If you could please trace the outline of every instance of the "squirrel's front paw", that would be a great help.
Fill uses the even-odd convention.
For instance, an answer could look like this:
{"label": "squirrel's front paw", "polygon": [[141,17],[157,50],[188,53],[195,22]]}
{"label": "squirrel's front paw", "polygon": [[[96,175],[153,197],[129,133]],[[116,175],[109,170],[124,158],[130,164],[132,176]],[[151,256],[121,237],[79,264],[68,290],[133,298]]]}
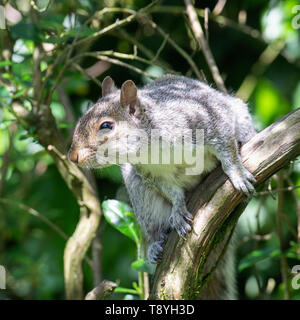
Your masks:
{"label": "squirrel's front paw", "polygon": [[164,240],[159,240],[161,241],[156,241],[150,244],[147,254],[148,259],[150,263],[156,264],[161,261],[162,257],[163,250]]}
{"label": "squirrel's front paw", "polygon": [[247,170],[248,169],[242,168],[242,170],[234,171],[229,172],[231,173],[227,173],[234,187],[239,191],[244,193],[248,196],[249,196],[255,192],[255,187],[251,184],[257,181],[256,180],[255,177]]}
{"label": "squirrel's front paw", "polygon": [[185,239],[186,234],[192,230],[190,224],[185,220],[192,221],[193,216],[186,210],[186,212],[181,213],[177,211],[173,212],[172,213],[169,219],[169,222],[172,229],[176,230],[176,231],[181,238]]}

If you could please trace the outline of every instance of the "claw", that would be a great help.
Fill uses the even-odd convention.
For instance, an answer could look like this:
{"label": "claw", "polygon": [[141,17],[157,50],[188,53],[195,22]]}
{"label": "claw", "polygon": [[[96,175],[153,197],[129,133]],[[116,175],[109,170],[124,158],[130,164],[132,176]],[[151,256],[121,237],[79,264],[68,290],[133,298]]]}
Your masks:
{"label": "claw", "polygon": [[231,171],[228,175],[235,189],[243,193],[249,197],[255,192],[255,187],[251,184],[257,181],[256,180],[255,178],[247,169],[243,168],[240,172],[240,170]]}
{"label": "claw", "polygon": [[155,241],[150,245],[147,253],[148,259],[151,263],[156,264],[160,262],[162,258],[163,248],[162,244],[164,243],[161,241]]}
{"label": "claw", "polygon": [[192,228],[191,228],[190,224],[187,223],[185,219],[187,218],[179,213],[174,213],[170,216],[169,220],[170,226],[171,224],[172,229],[176,230],[179,236],[185,240],[186,240],[186,236],[188,232],[190,232]]}
{"label": "claw", "polygon": [[192,222],[193,220],[193,215],[191,214],[187,211],[186,210],[185,214],[183,214],[184,217],[187,221]]}

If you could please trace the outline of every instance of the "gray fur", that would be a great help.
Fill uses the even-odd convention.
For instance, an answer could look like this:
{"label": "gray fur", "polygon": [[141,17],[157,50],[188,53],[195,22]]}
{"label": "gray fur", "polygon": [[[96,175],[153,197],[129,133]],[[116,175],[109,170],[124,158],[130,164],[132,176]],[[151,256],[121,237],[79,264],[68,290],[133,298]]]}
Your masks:
{"label": "gray fur", "polygon": [[[157,129],[165,141],[172,142],[183,135],[190,129],[204,129],[204,173],[194,176],[187,176],[185,172],[185,165],[167,164],[131,164],[127,163],[122,166],[122,173],[129,197],[138,221],[149,241],[148,259],[152,262],[156,263],[161,259],[164,243],[170,230],[175,230],[183,239],[191,229],[190,225],[192,218],[186,207],[184,195],[185,191],[190,190],[198,184],[206,173],[215,168],[219,161],[236,189],[248,195],[255,190],[252,184],[255,180],[251,173],[243,166],[240,158],[239,147],[250,139],[255,133],[250,115],[246,104],[239,99],[222,93],[199,81],[181,76],[164,76],[136,91],[135,84],[131,81],[123,83],[122,90],[116,89],[112,80],[105,78],[105,94],[80,120],[76,128],[70,152],[74,157],[74,153],[80,156],[78,161],[81,166],[101,167],[105,165],[95,158],[95,148],[111,148],[110,138],[117,136],[121,152],[128,152],[124,146],[129,147],[131,153],[137,152],[143,142],[133,144],[128,146],[124,136],[140,128],[145,130],[149,137],[152,129]],[[106,141],[97,125],[106,117],[115,122],[116,128],[108,133]],[[232,258],[223,260],[223,271],[216,271],[216,275],[228,277],[228,268],[232,267]],[[233,288],[226,288],[223,293],[216,293],[215,298],[228,298],[233,297]],[[129,127],[125,129],[117,124],[122,120],[128,122]],[[230,251],[227,256],[232,256]],[[228,284],[222,283],[223,287]]]}

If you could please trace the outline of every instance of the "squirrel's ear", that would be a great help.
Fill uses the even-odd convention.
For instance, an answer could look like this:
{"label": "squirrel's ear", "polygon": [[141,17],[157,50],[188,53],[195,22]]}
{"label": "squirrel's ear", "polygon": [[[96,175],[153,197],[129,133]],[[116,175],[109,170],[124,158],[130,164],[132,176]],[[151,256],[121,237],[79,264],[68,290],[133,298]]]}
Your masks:
{"label": "squirrel's ear", "polygon": [[137,89],[133,81],[132,80],[128,80],[123,83],[123,84],[121,88],[121,94],[120,98],[121,104],[125,109],[127,109],[130,114],[134,114],[135,113],[138,106]]}
{"label": "squirrel's ear", "polygon": [[102,97],[103,97],[109,94],[117,89],[114,82],[112,78],[108,76],[106,76],[103,81],[102,84]]}

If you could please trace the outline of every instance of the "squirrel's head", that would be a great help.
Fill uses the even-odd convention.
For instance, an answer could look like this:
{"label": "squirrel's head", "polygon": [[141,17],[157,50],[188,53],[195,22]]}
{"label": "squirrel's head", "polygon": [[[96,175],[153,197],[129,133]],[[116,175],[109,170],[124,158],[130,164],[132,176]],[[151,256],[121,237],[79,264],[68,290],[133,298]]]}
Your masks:
{"label": "squirrel's head", "polygon": [[126,157],[128,151],[133,152],[137,152],[137,144],[128,145],[128,135],[134,135],[141,121],[143,112],[137,96],[137,89],[133,81],[129,80],[123,83],[121,89],[117,89],[112,78],[106,77],[102,83],[102,96],[80,119],[77,124],[74,132],[73,139],[68,155],[70,160],[83,167],[96,168],[104,167],[113,164],[107,162],[107,154],[113,154],[117,149],[118,157]]}

